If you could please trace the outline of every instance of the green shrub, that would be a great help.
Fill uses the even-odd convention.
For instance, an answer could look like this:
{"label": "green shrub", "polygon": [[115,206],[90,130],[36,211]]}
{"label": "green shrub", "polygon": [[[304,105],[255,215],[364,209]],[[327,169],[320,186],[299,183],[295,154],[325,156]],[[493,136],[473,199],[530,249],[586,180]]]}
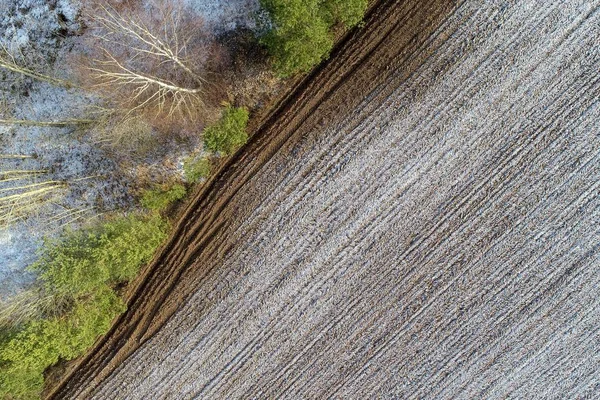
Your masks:
{"label": "green shrub", "polygon": [[327,13],[329,23],[333,24],[338,23],[342,23],[346,28],[350,28],[360,24],[363,18],[368,5],[368,0],[327,0],[322,3],[323,10]]}
{"label": "green shrub", "polygon": [[185,197],[186,191],[184,185],[176,184],[168,188],[160,187],[150,190],[145,190],[142,195],[141,203],[144,208],[154,211],[161,211],[166,209],[171,204]]}
{"label": "green shrub", "polygon": [[157,215],[149,218],[132,216],[120,218],[89,230],[71,232],[59,240],[47,242],[39,260],[29,268],[39,272],[49,291],[59,294],[75,296],[93,291],[107,284],[113,284],[133,278],[142,264],[149,261],[157,248],[166,237],[167,223]]}
{"label": "green shrub", "polygon": [[211,165],[210,161],[207,157],[197,158],[190,156],[184,160],[183,167],[185,177],[188,182],[195,183],[199,182],[202,179],[206,178],[210,175],[211,169]]}
{"label": "green shrub", "polygon": [[262,39],[262,43],[266,46],[273,58],[275,70],[282,76],[287,77],[299,72],[307,72],[315,65],[327,58],[333,46],[332,26],[339,22],[349,28],[356,25],[362,20],[369,0],[261,0],[261,4],[270,16],[270,30]]}
{"label": "green shrub", "polygon": [[329,32],[330,25],[324,20],[318,0],[260,0],[263,6],[269,14],[271,19],[272,29],[261,39],[273,57],[275,70],[281,75],[286,77],[298,72],[306,72],[327,57],[333,46],[333,39]]}
{"label": "green shrub", "polygon": [[214,152],[220,152],[226,154],[230,154],[247,142],[248,138],[246,130],[249,117],[248,111],[244,108],[235,108],[228,105],[223,112],[222,117],[218,123],[205,129],[203,133],[204,143],[207,149]]}
{"label": "green shrub", "polygon": [[87,230],[69,232],[61,239],[46,243],[40,260],[29,268],[39,272],[48,292],[62,298],[70,297],[72,306],[69,311],[59,317],[50,317],[29,323],[18,333],[4,331],[0,333],[0,398],[29,399],[39,398],[44,382],[43,371],[60,360],[69,360],[77,357],[90,347],[99,336],[107,332],[113,319],[125,310],[125,305],[112,288],[117,284],[133,278],[142,264],[149,261],[158,247],[166,237],[167,223],[156,214],[150,218],[131,216],[120,218]]}
{"label": "green shrub", "polygon": [[28,399],[39,398],[44,383],[43,372],[47,367],[56,363],[59,359],[68,360],[75,358],[92,345],[99,336],[107,332],[113,319],[125,310],[125,305],[110,288],[105,287],[95,292],[92,296],[85,301],[79,302],[70,314],[59,318],[32,322],[0,349],[0,397],[11,397],[19,399]]}

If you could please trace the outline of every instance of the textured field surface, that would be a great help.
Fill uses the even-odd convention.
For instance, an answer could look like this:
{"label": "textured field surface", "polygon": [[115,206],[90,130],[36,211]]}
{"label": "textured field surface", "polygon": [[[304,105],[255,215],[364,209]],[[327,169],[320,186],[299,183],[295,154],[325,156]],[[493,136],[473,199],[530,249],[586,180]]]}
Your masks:
{"label": "textured field surface", "polygon": [[247,399],[400,398],[475,399],[600,398],[600,51],[600,1],[413,1],[385,1],[370,14],[366,27],[349,38],[326,65],[298,88],[230,168],[197,197],[165,251],[140,281],[127,313],[73,374],[54,393],[56,398],[105,399]]}

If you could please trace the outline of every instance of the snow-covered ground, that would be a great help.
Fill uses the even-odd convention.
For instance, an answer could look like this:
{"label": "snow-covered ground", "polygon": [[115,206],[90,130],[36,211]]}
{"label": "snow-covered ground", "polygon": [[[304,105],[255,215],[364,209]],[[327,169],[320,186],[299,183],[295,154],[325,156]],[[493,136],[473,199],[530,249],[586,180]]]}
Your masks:
{"label": "snow-covered ground", "polygon": [[[41,169],[51,171],[43,178],[71,182],[52,202],[39,209],[35,215],[11,225],[8,229],[0,229],[0,305],[33,281],[34,277],[24,270],[34,260],[45,237],[54,237],[68,225],[75,226],[109,211],[130,209],[133,205],[133,188],[136,177],[135,166],[129,165],[125,168],[102,150],[89,143],[82,128],[0,126],[0,155],[15,154],[32,156],[24,160],[0,158],[0,171],[10,169]],[[66,60],[73,45],[71,37],[82,31],[78,18],[81,3],[75,0],[0,0],[0,44],[26,64],[33,65],[47,74],[64,78],[69,75]],[[95,99],[76,89],[68,90],[7,73],[0,69],[0,118],[28,119],[37,121],[58,120],[85,116]],[[216,34],[242,26],[254,27],[254,15],[258,8],[258,0],[185,0],[185,4],[205,20],[208,27]],[[181,166],[179,161],[190,149],[175,146],[164,150],[161,160],[140,160],[141,168],[150,173],[179,173]]]}
{"label": "snow-covered ground", "polygon": [[254,16],[259,10],[259,0],[184,0],[184,4],[203,17],[208,27],[213,29],[216,33],[235,29],[241,26],[251,28],[255,27],[255,21]]}
{"label": "snow-covered ground", "polygon": [[61,48],[64,43],[63,36],[79,31],[81,27],[77,19],[80,7],[80,2],[76,0],[0,0],[0,44],[9,48],[12,52],[19,51],[26,52],[30,56],[36,56],[42,60],[52,59],[57,53],[57,49]]}

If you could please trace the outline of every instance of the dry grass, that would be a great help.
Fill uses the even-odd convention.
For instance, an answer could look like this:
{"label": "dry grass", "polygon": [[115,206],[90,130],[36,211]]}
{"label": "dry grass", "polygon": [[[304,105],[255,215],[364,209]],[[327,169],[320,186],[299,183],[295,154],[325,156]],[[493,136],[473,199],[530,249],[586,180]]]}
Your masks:
{"label": "dry grass", "polygon": [[0,330],[17,328],[30,321],[44,317],[52,317],[62,315],[70,307],[70,302],[67,298],[48,293],[40,286],[35,286],[11,297],[10,302],[0,302]]}

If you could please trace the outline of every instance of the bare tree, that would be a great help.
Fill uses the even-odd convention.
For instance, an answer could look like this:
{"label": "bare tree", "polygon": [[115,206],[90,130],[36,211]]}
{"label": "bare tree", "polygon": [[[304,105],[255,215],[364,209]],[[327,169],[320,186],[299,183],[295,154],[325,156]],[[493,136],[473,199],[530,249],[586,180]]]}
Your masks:
{"label": "bare tree", "polygon": [[185,13],[181,5],[164,2],[154,4],[142,9],[135,8],[124,14],[112,6],[98,5],[89,16],[93,40],[90,47],[90,56],[84,69],[92,83],[92,87],[107,95],[128,116],[149,112],[160,116],[196,119],[206,107],[205,97],[211,86],[205,76],[206,71],[205,67],[210,54],[209,41],[198,18],[190,17],[190,13]]}

